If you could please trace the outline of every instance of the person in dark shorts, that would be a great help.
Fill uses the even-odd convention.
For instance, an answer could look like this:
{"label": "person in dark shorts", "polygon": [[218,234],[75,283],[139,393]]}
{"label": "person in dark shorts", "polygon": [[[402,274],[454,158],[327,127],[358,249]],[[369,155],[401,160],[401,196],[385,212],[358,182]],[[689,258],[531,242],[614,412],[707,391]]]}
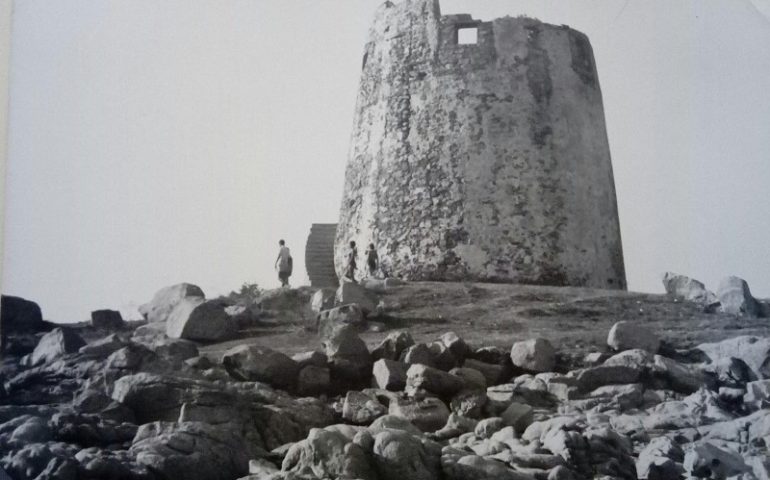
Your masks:
{"label": "person in dark shorts", "polygon": [[379,260],[377,252],[373,243],[370,243],[366,251],[366,257],[368,273],[368,277],[374,277],[379,264]]}
{"label": "person in dark shorts", "polygon": [[289,277],[291,276],[293,264],[289,249],[285,244],[285,242],[282,238],[279,242],[279,253],[275,263],[275,267],[278,271],[278,276],[282,287],[289,287]]}
{"label": "person in dark shorts", "polygon": [[355,276],[355,271],[357,268],[357,249],[355,241],[351,241],[349,245],[350,247],[347,256],[347,263],[345,277],[349,279],[354,283],[356,283]]}

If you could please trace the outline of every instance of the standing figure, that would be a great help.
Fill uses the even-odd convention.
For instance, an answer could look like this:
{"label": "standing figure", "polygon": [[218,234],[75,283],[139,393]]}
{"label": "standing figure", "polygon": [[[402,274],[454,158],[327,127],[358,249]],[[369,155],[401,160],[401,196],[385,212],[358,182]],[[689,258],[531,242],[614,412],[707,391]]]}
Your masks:
{"label": "standing figure", "polygon": [[349,279],[354,283],[356,283],[355,276],[355,271],[357,268],[357,250],[355,241],[350,241],[350,248],[347,257],[347,265],[346,270],[345,277]]}
{"label": "standing figure", "polygon": [[289,287],[289,278],[291,275],[293,267],[293,263],[289,248],[285,244],[285,242],[282,238],[279,242],[279,253],[275,263],[275,267],[278,271],[278,276],[282,287]]}
{"label": "standing figure", "polygon": [[374,277],[379,264],[379,260],[377,252],[373,243],[370,243],[366,251],[366,255],[368,271],[368,277]]}

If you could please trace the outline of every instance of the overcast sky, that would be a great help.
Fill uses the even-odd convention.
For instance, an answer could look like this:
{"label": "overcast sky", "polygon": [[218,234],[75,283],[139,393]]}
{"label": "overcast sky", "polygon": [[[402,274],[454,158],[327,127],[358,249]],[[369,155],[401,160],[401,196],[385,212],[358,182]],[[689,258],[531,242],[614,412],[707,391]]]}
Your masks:
{"label": "overcast sky", "polygon": [[[279,285],[273,267],[278,238],[285,238],[297,262],[292,284],[305,283],[304,246],[311,222],[337,222],[364,42],[378,1],[346,0],[164,0],[16,0],[13,22],[3,292],[37,300],[47,318],[57,321],[84,321],[95,308],[129,308],[148,300],[158,288],[185,280],[200,285],[209,297],[230,291],[248,280],[269,288]],[[660,276],[666,269],[692,275],[715,289],[720,278],[731,273],[746,278],[756,296],[770,296],[770,215],[766,207],[770,182],[770,0],[675,1],[671,0],[528,0],[443,0],[442,13],[470,13],[481,19],[523,14],[584,31],[592,41],[603,95],[617,191],[628,284],[631,290],[661,292]]]}

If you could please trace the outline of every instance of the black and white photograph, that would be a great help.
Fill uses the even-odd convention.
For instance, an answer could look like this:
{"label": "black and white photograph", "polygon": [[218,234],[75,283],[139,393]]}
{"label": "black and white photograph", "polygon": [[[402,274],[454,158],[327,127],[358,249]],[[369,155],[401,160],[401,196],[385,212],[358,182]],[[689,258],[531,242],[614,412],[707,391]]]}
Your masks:
{"label": "black and white photograph", "polygon": [[0,293],[0,480],[770,480],[770,215],[765,207],[770,189],[770,0],[0,0]]}

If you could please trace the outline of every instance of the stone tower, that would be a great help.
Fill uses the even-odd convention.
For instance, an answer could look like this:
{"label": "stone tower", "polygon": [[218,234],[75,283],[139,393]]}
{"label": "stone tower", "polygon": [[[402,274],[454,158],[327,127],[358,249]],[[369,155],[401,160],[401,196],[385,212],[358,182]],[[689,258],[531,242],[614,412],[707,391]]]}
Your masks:
{"label": "stone tower", "polygon": [[533,19],[505,17],[484,23],[467,15],[441,15],[438,0],[406,0],[399,4],[385,3],[378,9],[365,49],[339,224],[335,244],[335,269],[342,278],[347,243],[354,239],[359,247],[359,266],[364,266],[363,251],[369,242],[376,244],[384,271],[389,275],[412,280],[466,280],[625,289],[626,283],[613,176],[600,89],[591,46],[586,35],[567,27],[545,24]]}

